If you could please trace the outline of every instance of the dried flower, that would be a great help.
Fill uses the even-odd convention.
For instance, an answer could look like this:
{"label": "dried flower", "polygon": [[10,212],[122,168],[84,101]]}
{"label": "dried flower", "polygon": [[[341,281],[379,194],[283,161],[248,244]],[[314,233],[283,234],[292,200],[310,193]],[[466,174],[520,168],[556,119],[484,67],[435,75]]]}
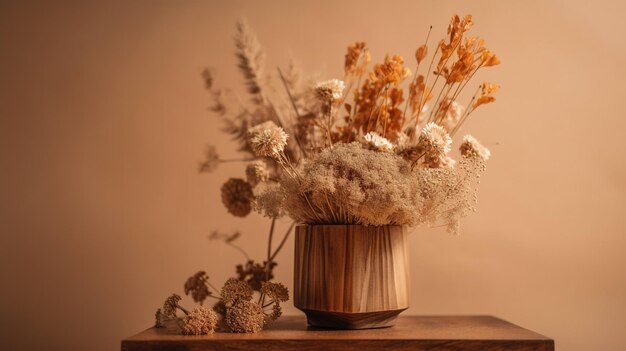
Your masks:
{"label": "dried flower", "polygon": [[478,157],[485,161],[489,159],[490,155],[491,155],[490,150],[483,146],[477,139],[470,135],[463,136],[463,141],[459,148],[462,156],[467,157]]}
{"label": "dried flower", "polygon": [[261,292],[270,297],[273,301],[278,302],[284,302],[289,300],[289,293],[287,287],[280,283],[270,282],[262,282]]}
{"label": "dried flower", "polygon": [[179,304],[178,304],[181,299],[180,295],[175,294],[171,294],[165,301],[163,305],[163,307],[161,311],[163,316],[167,318],[176,318],[176,311],[178,307],[179,309]]}
{"label": "dried flower", "polygon": [[410,167],[401,157],[393,153],[381,152],[365,149],[358,143],[340,144],[324,150],[315,158],[304,165],[301,171],[302,181],[297,181],[287,178],[280,180],[285,196],[283,207],[294,220],[309,223],[330,223],[376,225],[403,224],[414,224],[419,211],[419,186],[410,182]]}
{"label": "dried flower", "polygon": [[255,198],[253,205],[253,209],[258,212],[269,218],[278,218],[283,216],[284,212],[282,208],[282,203],[285,196],[279,184],[267,184],[264,188]]}
{"label": "dried flower", "polygon": [[481,57],[481,66],[486,67],[494,66],[500,64],[500,61],[498,57],[489,50],[487,49],[486,49],[482,52]]}
{"label": "dried flower", "polygon": [[268,268],[267,260],[265,261],[261,264],[262,263],[257,263],[253,260],[248,260],[245,265],[236,265],[236,272],[240,281],[244,281],[252,290],[256,291],[260,291],[263,282],[274,278],[273,271],[277,264],[276,262],[272,261]]}
{"label": "dried flower", "polygon": [[184,319],[182,327],[182,333],[186,335],[199,335],[212,334],[215,330],[218,320],[217,316],[215,312],[209,309],[202,307],[198,307],[189,312],[189,315]]}
{"label": "dried flower", "polygon": [[418,139],[418,145],[424,153],[426,159],[434,160],[438,160],[446,156],[451,149],[452,139],[443,127],[440,126],[433,122],[426,124],[422,130]]}
{"label": "dried flower", "polygon": [[277,158],[283,151],[287,143],[288,136],[281,127],[278,127],[273,121],[268,121],[263,123],[256,125],[248,130],[248,137],[249,143],[256,156],[263,157],[268,157]]}
{"label": "dried flower", "polygon": [[375,80],[379,80],[383,85],[392,84],[398,85],[400,82],[411,75],[411,71],[407,68],[404,67],[404,60],[402,56],[398,55],[391,56],[387,55],[386,56],[383,64],[378,64],[374,66],[374,70],[370,78]]}
{"label": "dried flower", "polygon": [[336,79],[332,79],[326,81],[318,82],[315,86],[315,91],[319,98],[324,102],[329,102],[331,103],[340,99],[343,95],[343,91],[345,87],[345,83],[343,81]]}
{"label": "dried flower", "polygon": [[194,301],[202,304],[202,303],[208,296],[212,295],[208,288],[207,283],[209,278],[204,271],[199,271],[187,280],[184,285],[184,293],[187,295],[191,294]]}
{"label": "dried flower", "polygon": [[229,304],[240,300],[244,301],[248,301],[252,299],[253,290],[247,283],[241,280],[234,278],[229,278],[224,285],[221,290],[220,294],[224,303]]}
{"label": "dried flower", "polygon": [[254,187],[260,183],[265,182],[269,179],[270,173],[266,163],[262,160],[256,160],[246,165],[246,178],[249,184]]}
{"label": "dried flower", "polygon": [[238,300],[232,307],[228,309],[225,320],[225,323],[232,332],[243,333],[255,333],[262,330],[263,326],[265,323],[265,315],[261,307],[257,304],[252,302]]}
{"label": "dried flower", "polygon": [[473,107],[474,109],[479,106],[485,104],[492,103],[497,99],[492,95],[499,90],[500,86],[496,84],[492,84],[488,82],[484,82],[481,86],[481,96],[474,102]]}
{"label": "dried flower", "polygon": [[241,19],[237,24],[236,29],[237,29],[235,37],[236,53],[238,61],[238,66],[245,79],[247,89],[252,98],[252,102],[256,104],[263,104],[264,100],[261,93],[266,83],[264,79],[265,77],[264,71],[265,57],[265,53],[258,41],[255,33],[250,27],[245,19]]}
{"label": "dried flower", "polygon": [[[351,74],[355,74],[360,75],[364,73],[368,63],[370,62],[370,55],[365,42],[356,42],[356,43],[349,45],[345,57],[344,70],[347,75]],[[359,59],[361,63],[359,65]]]}
{"label": "dried flower", "polygon": [[393,150],[393,144],[388,140],[375,132],[370,132],[363,137],[366,143],[371,149],[379,151],[388,152]]}
{"label": "dried flower", "polygon": [[225,183],[224,183],[221,189],[221,194],[222,202],[229,212],[235,216],[244,217],[248,215],[252,208],[253,193],[252,188],[249,183],[248,183],[242,179],[236,178],[231,178]]}
{"label": "dried flower", "polygon": [[156,310],[155,317],[155,328],[164,328],[165,326],[165,322],[166,322],[168,318],[162,313],[162,309],[160,308]]}
{"label": "dried flower", "polygon": [[265,322],[266,324],[276,320],[277,319],[282,315],[282,311],[281,307],[278,303],[274,303],[272,306],[272,313],[265,315]]}
{"label": "dried flower", "polygon": [[447,130],[445,131],[451,132],[456,126],[460,120],[465,111],[465,107],[455,101],[449,101],[449,103],[445,110],[445,114],[442,119],[442,126]]}
{"label": "dried flower", "polygon": [[421,46],[416,50],[415,55],[416,61],[419,63],[426,57],[428,50],[427,44],[426,46],[425,44]]}

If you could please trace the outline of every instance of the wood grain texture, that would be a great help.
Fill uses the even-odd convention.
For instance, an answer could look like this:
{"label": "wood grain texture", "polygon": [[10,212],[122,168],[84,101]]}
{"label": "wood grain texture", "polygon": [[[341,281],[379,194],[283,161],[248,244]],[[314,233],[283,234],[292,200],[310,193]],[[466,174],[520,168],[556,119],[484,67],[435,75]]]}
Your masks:
{"label": "wood grain texture", "polygon": [[275,350],[280,351],[367,351],[371,350],[404,351],[436,350],[449,351],[554,351],[554,341],[544,336],[491,316],[401,316],[394,327],[382,329],[360,330],[333,330],[308,327],[303,316],[284,316],[264,330],[255,334],[241,334],[219,333],[203,336],[181,336],[175,328],[160,329],[152,328],[122,341],[121,347],[122,351],[172,351],[176,350],[205,351],[221,350],[244,351]]}
{"label": "wood grain texture", "polygon": [[[382,327],[392,325],[395,316],[409,307],[407,239],[405,229],[400,226],[369,227],[356,225],[303,225],[296,227],[294,265],[294,289],[293,293],[294,305],[308,315],[310,324],[317,326],[344,328],[363,328]],[[336,312],[339,322],[344,321],[347,323],[333,324],[332,313]],[[316,318],[311,317],[316,312]]]}

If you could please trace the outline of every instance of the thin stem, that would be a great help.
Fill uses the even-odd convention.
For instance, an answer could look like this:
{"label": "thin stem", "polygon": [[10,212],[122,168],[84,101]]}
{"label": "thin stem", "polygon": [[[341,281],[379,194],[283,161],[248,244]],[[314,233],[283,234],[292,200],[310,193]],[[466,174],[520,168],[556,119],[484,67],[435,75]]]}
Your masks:
{"label": "thin stem", "polygon": [[328,140],[328,144],[331,148],[333,144],[332,139],[332,132],[331,134],[332,126],[332,117],[334,106],[333,107],[333,102],[328,102],[329,106],[328,107],[328,119],[327,126]]}
{"label": "thin stem", "polygon": [[[367,120],[366,129],[364,132],[369,132],[370,130],[369,125],[370,127],[370,122],[375,110],[376,110],[376,103],[380,97],[382,92],[384,91],[380,90],[377,94],[373,102],[374,103],[374,107],[371,110]],[[385,89],[386,91],[386,87],[385,85]]]}
{"label": "thin stem", "polygon": [[[447,63],[454,54],[455,53],[457,48],[460,44],[462,41],[462,37],[461,37],[456,44],[452,49],[452,54],[449,55],[444,62],[442,67],[445,67]],[[429,122],[431,121],[433,114],[432,116],[432,111],[434,111],[436,105],[437,107],[438,100],[438,98],[433,105],[433,110],[431,110],[431,114],[429,116]],[[435,89],[434,88],[438,80],[441,75],[441,73],[436,76],[436,77],[431,89],[431,91]],[[442,90],[443,92],[443,87]]]}
{"label": "thin stem", "polygon": [[285,234],[283,238],[278,246],[272,255],[271,254],[270,260],[273,260],[280,251],[286,242],[291,233],[294,226],[295,226],[295,222],[292,222]]}
{"label": "thin stem", "polygon": [[[350,132],[352,133],[354,130],[354,115],[355,117],[357,107],[355,98],[354,100],[353,98],[353,105],[350,112],[349,117]],[[357,87],[356,85],[357,92],[360,89],[362,77],[362,74],[360,74],[358,79],[357,82]],[[353,137],[356,139],[356,136]],[[358,129],[356,132],[358,133]]]}
{"label": "thin stem", "polygon": [[[385,92],[385,96],[384,97],[382,106],[386,109],[384,110],[388,110],[388,109],[386,105],[388,97],[388,88]],[[386,116],[384,122],[383,127],[383,131],[382,136],[385,137],[387,124],[388,116]],[[377,117],[377,123],[378,123],[382,109],[381,109]]]}
{"label": "thin stem", "polygon": [[[431,75],[430,72],[432,71],[432,67],[434,63],[435,58],[439,50],[439,46],[438,44],[433,55],[426,74],[424,85],[424,89],[422,92],[422,96],[420,100],[419,99],[418,110],[415,119],[416,120],[415,124],[415,128],[416,130],[419,122],[419,117],[425,104],[426,92],[428,88],[428,82]],[[436,85],[436,81],[435,79],[435,83]],[[432,91],[432,89],[429,90]],[[434,88],[434,83],[433,86]]]}
{"label": "thin stem", "polygon": [[[436,117],[436,114],[434,114],[435,111],[439,109],[439,104],[438,104],[442,94],[446,87],[449,83],[446,81],[442,87],[433,105],[433,107],[430,112],[428,121],[431,122],[434,116]],[[448,90],[449,92],[450,88],[448,88]]]}
{"label": "thin stem", "polygon": [[[406,114],[407,109],[411,99],[413,91],[411,87],[415,82],[418,75],[418,71],[420,66],[420,61],[418,61],[416,67],[414,75],[411,83],[409,86],[409,95],[403,111],[402,120],[404,121]],[[424,45],[427,45],[432,29],[432,25],[431,25],[428,32]]]}
{"label": "thin stem", "polygon": [[[221,296],[219,294],[219,290],[217,289],[207,280],[205,283],[219,295],[217,296]],[[211,296],[213,295],[208,295]]]}
{"label": "thin stem", "polygon": [[[282,72],[278,66],[277,68],[278,72],[289,98],[297,118],[299,119],[301,117],[298,110],[297,105],[293,96],[289,88],[286,80]],[[299,148],[307,158],[307,154],[299,139],[298,135],[299,134],[294,132],[293,134],[294,136],[297,144]]]}
{"label": "thin stem", "polygon": [[189,311],[187,310],[183,307],[178,304],[176,304],[177,309],[178,308],[187,315],[189,315]]}
{"label": "thin stem", "polygon": [[[435,123],[439,124],[442,119],[445,118],[445,115],[449,109],[449,105],[450,106],[452,101],[449,102],[451,103],[446,104],[445,110],[442,115],[440,112],[441,110],[441,105],[444,104],[451,90],[455,83],[450,84],[446,84],[442,89],[442,93],[446,86],[448,86],[448,88],[445,93],[444,97],[441,101],[438,106],[433,106],[433,111],[430,112],[434,114],[435,119]],[[442,116],[438,119],[437,117],[438,115]]]}
{"label": "thin stem", "polygon": [[477,95],[482,86],[483,85],[480,85],[472,97],[465,112],[459,120],[459,121],[450,134],[450,136],[454,136],[464,122],[467,118],[473,111],[475,108],[473,107],[473,103],[476,98]]}
{"label": "thin stem", "polygon": [[480,64],[470,75],[461,86],[461,83],[453,95],[453,98],[451,99],[455,100],[458,96],[460,93],[473,77],[477,71],[481,68]]}
{"label": "thin stem", "polygon": [[271,301],[263,305],[262,308],[265,308],[273,304],[274,303],[276,302],[273,300],[271,300]]}
{"label": "thin stem", "polygon": [[267,253],[266,274],[266,281],[269,281],[269,277],[271,264],[271,250],[272,242],[274,231],[276,219],[272,218],[269,235]]}
{"label": "thin stem", "polygon": [[[265,280],[266,282],[270,280],[269,275],[270,277],[271,261],[271,247],[274,231],[276,219],[272,218],[269,235],[268,242],[267,258],[266,265],[265,276]],[[259,304],[263,304],[265,300],[265,294],[261,293],[259,297],[259,301],[258,302]]]}

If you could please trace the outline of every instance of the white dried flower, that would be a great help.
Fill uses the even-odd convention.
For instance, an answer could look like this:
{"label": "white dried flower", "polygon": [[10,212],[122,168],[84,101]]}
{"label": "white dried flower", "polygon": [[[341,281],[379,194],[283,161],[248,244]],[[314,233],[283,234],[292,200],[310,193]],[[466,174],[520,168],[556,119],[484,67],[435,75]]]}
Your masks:
{"label": "white dried flower", "polygon": [[396,150],[403,150],[408,146],[410,142],[410,138],[406,132],[397,132],[396,135],[396,139],[395,146]]}
{"label": "white dried flower", "polygon": [[277,126],[273,121],[267,121],[248,129],[248,137],[249,143],[256,156],[263,157],[270,157],[277,158],[283,151],[286,145],[288,136],[281,127]]}
{"label": "white dried flower", "polygon": [[332,102],[340,99],[343,95],[343,91],[345,87],[345,83],[341,80],[335,79],[319,82],[315,86],[315,90],[317,94],[323,101],[328,102]]}
{"label": "white dried flower", "polygon": [[371,148],[378,151],[385,151],[385,152],[393,150],[393,144],[387,139],[375,132],[368,132],[364,137],[366,144]]}
{"label": "white dried flower", "polygon": [[445,155],[451,150],[452,139],[443,127],[440,126],[433,122],[431,122],[424,126],[421,132],[418,140],[418,144],[427,154],[433,157]]}
{"label": "white dried flower", "polygon": [[463,157],[479,157],[483,160],[488,160],[491,154],[489,149],[483,146],[477,139],[470,135],[463,136],[463,141],[459,148]]}
{"label": "white dried flower", "polygon": [[254,187],[260,183],[265,182],[269,179],[270,173],[266,163],[262,160],[256,160],[249,163],[246,167],[246,178],[249,184]]}

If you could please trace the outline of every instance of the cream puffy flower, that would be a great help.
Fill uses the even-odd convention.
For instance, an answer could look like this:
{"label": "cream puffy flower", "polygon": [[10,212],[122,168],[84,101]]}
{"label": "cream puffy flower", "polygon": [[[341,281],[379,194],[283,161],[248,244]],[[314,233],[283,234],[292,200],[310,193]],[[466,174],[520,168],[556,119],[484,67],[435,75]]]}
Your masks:
{"label": "cream puffy flower", "polygon": [[246,167],[246,178],[249,184],[254,187],[260,183],[265,182],[269,179],[270,173],[266,163],[262,160],[256,160],[249,163]]}
{"label": "cream puffy flower", "polygon": [[483,146],[477,139],[470,135],[464,136],[463,141],[459,148],[463,157],[479,157],[484,160],[488,160],[491,154],[490,150]]}
{"label": "cream puffy flower", "polygon": [[446,155],[451,149],[452,139],[443,127],[440,126],[433,122],[426,124],[422,130],[418,139],[418,145],[426,152],[427,156],[435,157],[436,156]]}
{"label": "cream puffy flower", "polygon": [[325,81],[319,82],[315,85],[315,91],[320,99],[327,102],[332,102],[340,99],[343,95],[343,91],[345,88],[345,84],[342,80],[334,79]]}
{"label": "cream puffy flower", "polygon": [[375,132],[369,132],[363,137],[366,143],[369,147],[374,149],[378,151],[393,151],[393,144],[387,139]]}
{"label": "cream puffy flower", "polygon": [[277,158],[283,151],[286,145],[288,136],[281,127],[277,126],[273,121],[269,121],[256,125],[248,130],[248,141],[255,155],[262,157],[270,157]]}

